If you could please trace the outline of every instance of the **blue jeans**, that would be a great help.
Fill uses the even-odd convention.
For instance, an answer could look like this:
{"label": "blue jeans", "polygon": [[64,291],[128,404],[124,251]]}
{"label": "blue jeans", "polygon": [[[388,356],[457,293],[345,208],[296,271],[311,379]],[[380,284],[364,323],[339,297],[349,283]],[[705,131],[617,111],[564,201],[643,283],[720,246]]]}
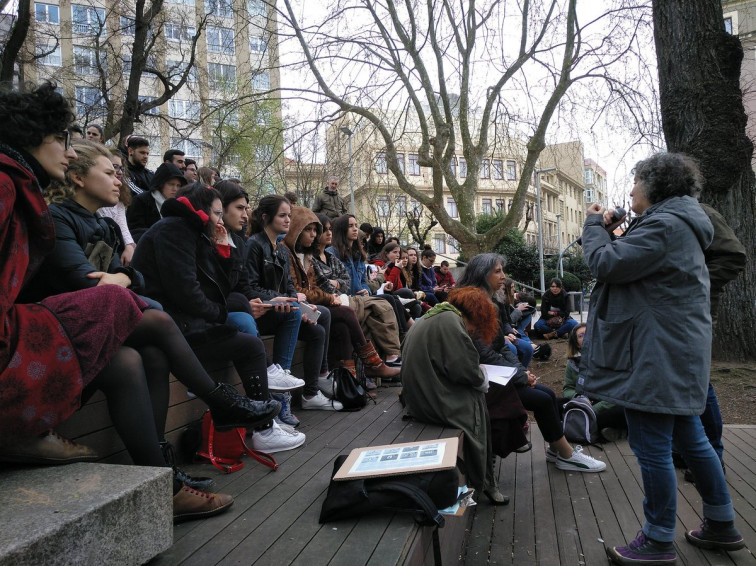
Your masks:
{"label": "blue jeans", "polygon": [[723,422],[718,401],[713,385],[709,383],[705,412],[700,417],[705,433],[721,462],[723,459],[723,446],[722,442]]}
{"label": "blue jeans", "polygon": [[257,337],[259,336],[259,334],[255,320],[251,315],[245,312],[228,312],[227,323],[241,332]]}
{"label": "blue jeans", "polygon": [[[284,369],[291,369],[293,359],[298,337],[302,315],[300,310],[293,310],[289,312],[276,312],[272,310],[263,316],[255,321],[260,334],[274,334],[273,358],[273,362],[278,364]],[[296,302],[291,304],[296,306]]]}
{"label": "blue jeans", "polygon": [[645,495],[643,506],[646,521],[642,529],[647,537],[663,542],[672,542],[675,538],[677,491],[677,479],[672,460],[672,441],[685,459],[696,479],[696,486],[703,500],[703,517],[717,521],[734,521],[734,511],[720,462],[705,434],[699,417],[642,412],[625,408],[625,412],[628,425],[629,443],[640,464]]}
{"label": "blue jeans", "polygon": [[519,334],[524,335],[526,330],[530,323],[532,319],[533,315],[531,314],[530,314],[520,320],[520,321],[517,325],[517,330],[521,333]]}
{"label": "blue jeans", "polygon": [[[577,321],[571,318],[567,318],[562,326],[560,326],[556,331],[559,338],[570,332],[578,323]],[[535,323],[534,328],[543,334],[551,333],[554,330],[548,324],[546,319],[542,317]]]}
{"label": "blue jeans", "polygon": [[527,368],[532,360],[533,352],[533,348],[529,339],[523,336],[523,337],[517,339],[514,344],[508,342],[507,345],[518,358],[523,367]]}

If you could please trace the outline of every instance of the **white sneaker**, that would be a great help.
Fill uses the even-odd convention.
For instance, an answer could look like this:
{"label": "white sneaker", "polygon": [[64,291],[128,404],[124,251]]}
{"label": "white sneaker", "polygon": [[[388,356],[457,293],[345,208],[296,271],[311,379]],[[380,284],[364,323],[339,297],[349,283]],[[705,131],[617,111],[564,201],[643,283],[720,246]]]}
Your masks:
{"label": "white sneaker", "polygon": [[606,469],[606,465],[604,462],[593,458],[582,452],[582,446],[575,446],[571,458],[565,459],[560,456],[557,456],[556,467],[562,470],[584,472],[600,472]]}
{"label": "white sneaker", "polygon": [[288,391],[302,387],[305,385],[305,381],[295,377],[289,372],[282,369],[278,364],[273,364],[267,368],[268,388],[271,391]]}
{"label": "white sneaker", "polygon": [[556,463],[557,461],[558,456],[558,452],[554,450],[549,446],[547,446],[546,449],[546,461],[552,463]]}
{"label": "white sneaker", "polygon": [[304,395],[302,398],[302,410],[328,410],[339,411],[343,409],[343,405],[339,401],[327,399],[319,390],[318,393],[308,400]]}
{"label": "white sneaker", "polygon": [[256,450],[268,453],[272,453],[284,451],[296,448],[304,444],[306,438],[305,434],[296,431],[290,427],[285,428],[274,421],[270,428],[260,431],[255,431],[251,440],[251,447]]}
{"label": "white sneaker", "polygon": [[318,377],[318,387],[320,391],[326,398],[331,399],[335,396],[336,390],[334,380],[328,376]]}

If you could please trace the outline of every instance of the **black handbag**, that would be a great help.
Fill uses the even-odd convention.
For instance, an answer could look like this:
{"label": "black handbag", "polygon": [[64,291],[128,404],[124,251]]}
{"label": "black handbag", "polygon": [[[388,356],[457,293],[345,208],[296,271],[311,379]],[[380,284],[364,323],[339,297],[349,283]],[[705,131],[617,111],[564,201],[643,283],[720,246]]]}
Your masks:
{"label": "black handbag", "polygon": [[340,481],[334,481],[333,477],[347,459],[347,455],[341,455],[336,458],[326,498],[321,509],[319,521],[321,523],[362,516],[375,511],[388,510],[413,511],[415,521],[420,525],[433,527],[434,555],[436,566],[441,566],[440,544],[437,529],[444,526],[445,519],[438,511],[456,504],[458,493],[459,477],[457,468],[410,474]]}
{"label": "black handbag", "polygon": [[346,411],[358,411],[367,405],[367,398],[365,390],[362,386],[345,367],[337,367],[331,371],[329,377],[334,390],[332,398],[340,402]]}

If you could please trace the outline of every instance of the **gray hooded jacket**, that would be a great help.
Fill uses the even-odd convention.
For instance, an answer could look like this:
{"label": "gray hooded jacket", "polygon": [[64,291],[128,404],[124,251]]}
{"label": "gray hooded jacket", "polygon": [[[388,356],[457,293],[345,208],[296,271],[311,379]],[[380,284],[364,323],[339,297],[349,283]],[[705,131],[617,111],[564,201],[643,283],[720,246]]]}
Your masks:
{"label": "gray hooded jacket", "polygon": [[623,237],[613,240],[606,231],[601,214],[586,217],[582,235],[583,249],[587,263],[598,282],[592,293],[577,388],[589,396],[641,411],[680,415],[700,415],[705,408],[710,366],[711,336],[711,319],[709,310],[709,277],[703,253],[713,240],[713,226],[696,200],[690,197],[671,197],[650,207],[633,221]]}

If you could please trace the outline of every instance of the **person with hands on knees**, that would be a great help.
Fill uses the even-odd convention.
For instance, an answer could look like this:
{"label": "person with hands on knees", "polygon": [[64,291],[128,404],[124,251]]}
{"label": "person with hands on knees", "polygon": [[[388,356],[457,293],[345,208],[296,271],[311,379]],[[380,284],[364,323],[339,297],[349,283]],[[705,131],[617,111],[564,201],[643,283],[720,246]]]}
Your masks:
{"label": "person with hands on knees", "polygon": [[[303,370],[305,382],[302,399],[302,409],[340,410],[344,407],[338,402],[327,399],[318,389],[318,379],[328,375],[327,357],[331,318],[329,310],[324,306],[307,305],[305,295],[297,291],[291,278],[289,254],[282,241],[291,228],[291,206],[288,200],[280,195],[267,195],[262,198],[253,212],[248,227],[250,236],[246,244],[245,266],[253,294],[261,299],[275,303],[280,311],[272,310],[256,321],[262,333],[270,332],[278,324],[285,309],[294,307],[300,309],[302,319],[298,331],[298,337],[305,342]],[[292,363],[290,358],[284,361],[283,369],[288,373]]]}

